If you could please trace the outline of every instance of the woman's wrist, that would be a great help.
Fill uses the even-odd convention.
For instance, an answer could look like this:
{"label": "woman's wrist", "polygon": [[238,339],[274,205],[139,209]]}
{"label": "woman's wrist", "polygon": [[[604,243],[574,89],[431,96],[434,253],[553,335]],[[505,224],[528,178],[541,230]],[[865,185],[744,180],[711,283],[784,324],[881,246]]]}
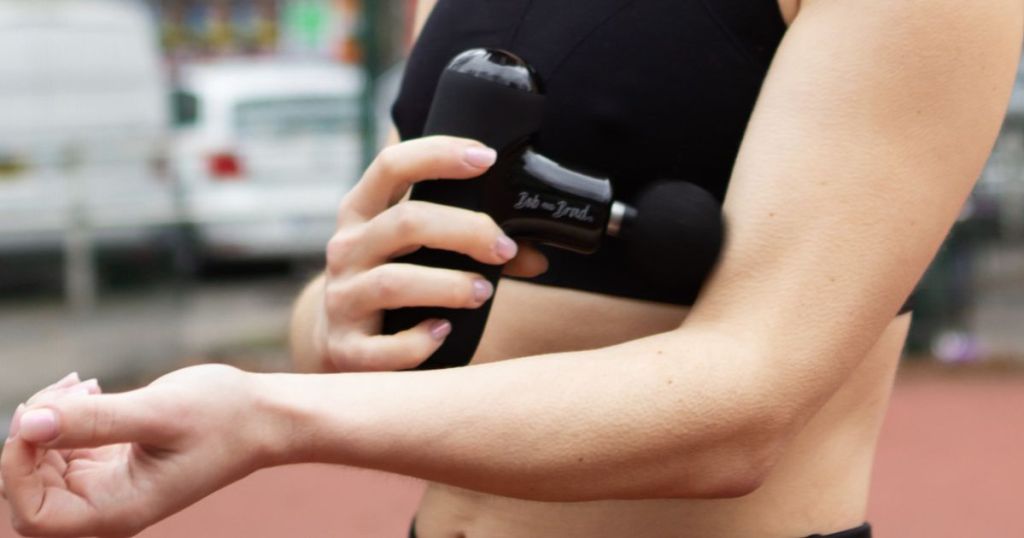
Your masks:
{"label": "woman's wrist", "polygon": [[256,469],[312,461],[308,458],[311,448],[308,432],[314,429],[315,418],[299,396],[302,390],[302,379],[313,376],[293,374],[249,374],[250,400],[249,411],[253,417],[249,433]]}
{"label": "woman's wrist", "polygon": [[251,374],[252,402],[250,406],[253,426],[252,441],[258,468],[303,463],[330,463],[355,464],[352,451],[339,444],[340,440],[351,440],[355,434],[353,417],[357,414],[351,392],[361,383],[353,378],[362,374],[299,374],[276,373],[272,374]]}

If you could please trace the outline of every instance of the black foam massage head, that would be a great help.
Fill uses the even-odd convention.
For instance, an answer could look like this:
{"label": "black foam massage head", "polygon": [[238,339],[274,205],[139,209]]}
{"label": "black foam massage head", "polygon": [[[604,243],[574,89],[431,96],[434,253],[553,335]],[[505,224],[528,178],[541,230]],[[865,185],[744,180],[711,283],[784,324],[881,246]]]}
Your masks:
{"label": "black foam massage head", "polygon": [[637,216],[623,231],[621,236],[625,241],[627,262],[636,277],[646,279],[670,296],[677,296],[690,288],[694,282],[703,282],[718,260],[724,237],[724,223],[719,201],[707,191],[691,183],[682,181],[659,181],[643,191],[633,203]]}

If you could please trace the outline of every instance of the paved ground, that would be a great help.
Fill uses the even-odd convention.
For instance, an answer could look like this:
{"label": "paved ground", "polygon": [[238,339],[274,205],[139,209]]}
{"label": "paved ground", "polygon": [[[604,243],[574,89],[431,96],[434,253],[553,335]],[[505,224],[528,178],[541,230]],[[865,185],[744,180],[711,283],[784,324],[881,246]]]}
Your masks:
{"label": "paved ground", "polygon": [[905,376],[897,386],[882,435],[876,461],[870,509],[870,516],[882,538],[1024,538],[1024,519],[1020,516],[1024,505],[1024,377],[1016,374],[1010,376],[974,378]]}
{"label": "paved ground", "polygon": [[[911,374],[900,379],[881,439],[875,470],[870,516],[880,538],[1024,538],[1024,518],[1019,517],[1024,504],[1024,375],[951,376]],[[269,538],[292,537],[315,538],[402,538],[422,488],[415,480],[348,468],[319,466],[299,466],[260,472],[143,533],[142,538]],[[15,537],[9,527],[0,522],[0,538]],[[0,518],[6,518],[5,508],[0,504]]]}

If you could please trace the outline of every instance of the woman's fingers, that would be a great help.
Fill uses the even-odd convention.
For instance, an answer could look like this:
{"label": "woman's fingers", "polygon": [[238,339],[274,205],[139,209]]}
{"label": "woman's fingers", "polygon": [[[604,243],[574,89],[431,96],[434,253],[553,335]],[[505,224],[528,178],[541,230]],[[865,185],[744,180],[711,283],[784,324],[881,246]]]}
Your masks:
{"label": "woman's fingers", "polygon": [[331,359],[340,371],[358,371],[362,372],[402,370],[414,368],[432,355],[443,343],[452,330],[451,324],[446,320],[427,320],[412,328],[392,335],[368,335],[353,333],[329,341]]}
{"label": "woman's fingers", "polygon": [[42,402],[34,406],[28,406],[21,417],[17,439],[49,448],[89,448],[120,443],[133,442],[158,445],[172,441],[178,431],[173,422],[157,416],[152,406],[140,400],[143,396],[137,391],[128,393],[107,395],[82,393]]}
{"label": "woman's fingers", "polygon": [[47,487],[37,465],[42,449],[20,438],[7,440],[0,458],[0,468],[4,481],[6,497],[11,506],[12,524],[19,534],[27,536],[73,536],[88,534],[88,527],[94,525],[97,515],[87,501],[63,488]]}
{"label": "woman's fingers", "polygon": [[378,311],[410,307],[478,308],[493,296],[494,289],[491,283],[478,274],[407,264],[384,264],[335,283],[328,283],[326,291],[326,306],[331,317],[343,317],[350,320],[359,320]]}
{"label": "woman's fingers", "polygon": [[485,173],[497,161],[497,153],[478,142],[462,138],[432,135],[385,148],[370,166],[359,183],[346,196],[339,209],[338,232],[327,245],[326,291],[314,335],[317,350],[339,370],[389,370],[410,368],[426,359],[438,348],[452,328],[445,320],[432,320],[397,335],[369,336],[380,328],[382,310],[407,307],[428,306],[451,308],[477,308],[491,298],[494,286],[477,275],[389,263],[396,258],[424,247],[463,254],[483,263],[500,266],[516,258],[518,246],[485,214],[454,207],[417,201],[398,203],[414,183],[434,179],[472,179]]}
{"label": "woman's fingers", "polygon": [[372,218],[400,200],[411,185],[417,182],[432,179],[467,179],[480,176],[496,162],[496,152],[478,142],[466,139],[443,136],[430,136],[391,146],[383,150],[369,167],[361,180],[344,199],[339,214],[339,225],[354,219],[361,222]]}
{"label": "woman's fingers", "polygon": [[385,262],[399,255],[424,247],[461,253],[487,264],[503,264],[514,258],[518,252],[517,244],[505,235],[499,226],[487,215],[458,208],[422,202],[411,201],[397,204],[367,223],[340,231],[328,244],[328,270],[335,274],[365,269]]}
{"label": "woman's fingers", "polygon": [[548,260],[545,255],[533,246],[528,243],[519,243],[519,248],[518,255],[512,260],[507,263],[503,269],[503,274],[511,276],[526,278],[530,278],[538,276],[546,272],[549,266]]}
{"label": "woman's fingers", "polygon": [[32,518],[36,517],[42,504],[45,488],[42,478],[35,470],[41,450],[17,437],[13,437],[6,440],[0,459],[0,473],[4,481],[6,497],[12,508],[12,523],[20,534],[26,535],[27,525],[31,526]]}
{"label": "woman's fingers", "polygon": [[27,405],[23,404],[19,404],[14,413],[12,417],[9,429],[8,438],[16,437],[20,428],[20,423],[21,417]]}
{"label": "woman's fingers", "polygon": [[81,383],[77,371],[69,374],[60,380],[46,387],[38,392],[29,399],[27,403],[33,403],[46,394],[72,387],[80,383]]}
{"label": "woman's fingers", "polygon": [[[419,306],[436,306],[450,308],[478,308],[493,296],[494,288],[488,281],[476,274],[407,264],[385,264],[328,285],[326,295],[328,317],[338,327],[356,325],[369,314],[383,310]],[[327,336],[327,358],[337,371],[383,371],[409,369],[419,365],[438,349],[452,330],[451,324],[445,320],[428,320],[412,328],[392,335],[367,335],[366,328],[331,332]]]}
{"label": "woman's fingers", "polygon": [[10,437],[18,436],[32,440],[41,435],[45,436],[51,427],[49,423],[48,415],[36,411],[66,398],[98,394],[100,390],[97,379],[91,379],[84,382],[68,385],[64,380],[38,393],[25,404],[21,404],[16,410],[11,423]]}

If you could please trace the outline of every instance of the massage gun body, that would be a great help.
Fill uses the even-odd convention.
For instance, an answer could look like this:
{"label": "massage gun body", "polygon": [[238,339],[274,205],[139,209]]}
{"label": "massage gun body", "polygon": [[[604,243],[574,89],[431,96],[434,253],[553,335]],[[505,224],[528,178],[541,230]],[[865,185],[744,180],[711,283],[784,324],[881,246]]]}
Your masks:
{"label": "massage gun body", "polygon": [[[475,49],[459,55],[442,74],[424,133],[428,135],[440,134],[475,139],[493,148],[499,153],[496,164],[480,177],[469,181],[438,180],[419,183],[412,188],[411,198],[488,213],[511,238],[544,242],[585,253],[597,250],[606,227],[612,195],[610,180],[591,178],[564,168],[531,150],[529,144],[531,135],[539,129],[543,111],[543,98],[537,78],[523,61],[511,54],[499,51]],[[419,368],[427,369],[466,365],[475,351],[491,308],[489,302],[475,310],[418,307],[385,312],[383,332],[390,335],[432,318],[449,319],[454,331],[437,352]],[[396,261],[479,273],[497,287],[502,267],[483,264],[461,254],[425,248]]]}

